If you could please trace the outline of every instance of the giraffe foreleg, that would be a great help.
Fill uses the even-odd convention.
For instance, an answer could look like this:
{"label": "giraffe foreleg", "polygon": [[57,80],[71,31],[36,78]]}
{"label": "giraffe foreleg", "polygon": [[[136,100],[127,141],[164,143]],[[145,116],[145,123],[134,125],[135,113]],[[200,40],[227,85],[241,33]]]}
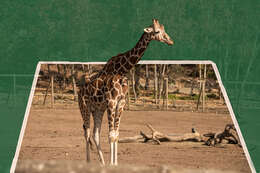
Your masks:
{"label": "giraffe foreleg", "polygon": [[109,101],[108,102],[107,112],[108,120],[109,131],[108,138],[110,146],[110,165],[114,165],[115,155],[115,141],[117,136],[116,132],[114,128],[115,120],[114,122],[116,113],[115,110],[116,112],[116,102],[113,100],[111,100]]}
{"label": "giraffe foreleg", "polygon": [[116,117],[114,120],[115,135],[114,148],[114,165],[117,165],[118,163],[117,154],[118,156],[118,147],[119,133],[120,121],[122,112],[126,102],[125,103],[125,99],[120,99],[117,104],[116,109],[116,113],[115,117]]}
{"label": "giraffe foreleg", "polygon": [[109,134],[110,152],[110,164],[112,165],[116,165],[118,164],[117,157],[118,148],[117,147],[118,145],[119,133],[120,119],[123,108],[125,104],[125,100],[123,99],[118,100],[120,101],[112,101],[114,100],[109,101],[107,112],[108,116],[109,130]]}
{"label": "giraffe foreleg", "polygon": [[110,151],[110,165],[117,165],[116,159],[117,157],[117,147],[116,149],[117,145],[116,142],[119,135],[118,131],[113,130],[111,131],[110,131],[109,135]]}

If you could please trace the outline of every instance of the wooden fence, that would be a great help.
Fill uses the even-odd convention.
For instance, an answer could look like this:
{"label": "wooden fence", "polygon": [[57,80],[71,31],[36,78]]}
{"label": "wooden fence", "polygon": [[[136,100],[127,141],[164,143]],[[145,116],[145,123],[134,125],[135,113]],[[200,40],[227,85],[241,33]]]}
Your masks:
{"label": "wooden fence", "polygon": [[[198,99],[196,100],[181,101],[177,99],[169,97],[169,78],[164,74],[165,72],[166,65],[161,67],[161,71],[158,75],[158,65],[149,65],[150,69],[153,68],[154,72],[154,77],[148,75],[148,65],[145,65],[145,71],[146,75],[145,86],[137,97],[135,78],[138,78],[134,68],[130,73],[128,77],[129,78],[128,82],[129,90],[128,92],[126,109],[131,110],[172,110],[176,109],[176,102],[180,102],[182,108],[188,107],[192,107],[192,110],[200,110],[204,113],[206,106],[206,92],[205,87],[207,80],[207,65],[205,64],[203,69],[201,63],[199,66],[199,90]],[[71,65],[71,72],[72,92],[67,93],[59,92],[60,93],[55,92],[55,73],[49,72],[49,82],[44,92],[35,92],[34,99],[35,99],[34,104],[40,104],[45,105],[47,104],[46,100],[49,100],[48,104],[51,105],[51,108],[54,108],[57,100],[64,100],[65,96],[71,103],[77,103],[77,92],[75,72],[76,72],[74,65]],[[194,84],[192,84],[190,91],[191,95],[194,91]],[[146,86],[149,81],[153,83],[153,85]],[[47,77],[39,74],[39,78],[45,78]],[[219,92],[219,98],[221,98],[221,92]],[[151,77],[151,80],[146,80],[150,77]],[[88,69],[93,69],[88,66]],[[64,101],[61,103],[66,104]]]}

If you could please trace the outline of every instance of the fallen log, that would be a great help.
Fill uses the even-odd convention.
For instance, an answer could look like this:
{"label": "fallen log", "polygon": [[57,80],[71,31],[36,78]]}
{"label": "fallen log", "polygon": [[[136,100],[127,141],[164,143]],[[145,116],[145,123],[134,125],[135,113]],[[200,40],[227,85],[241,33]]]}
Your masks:
{"label": "fallen log", "polygon": [[241,147],[240,141],[235,128],[233,124],[227,124],[225,127],[224,131],[219,132],[215,133],[210,132],[202,135],[193,128],[191,133],[179,134],[167,134],[169,135],[160,132],[154,129],[151,124],[146,124],[146,126],[150,129],[151,133],[152,134],[147,134],[142,131],[140,131],[140,135],[138,135],[131,137],[127,137],[121,138],[119,139],[119,143],[136,143],[141,142],[143,143],[152,142],[159,145],[163,142],[181,142],[185,141],[202,142],[209,146],[216,146],[217,144],[226,143],[237,144]]}
{"label": "fallen log", "polygon": [[132,137],[127,137],[119,139],[119,143],[129,143],[138,142],[142,142],[146,143],[147,142],[156,142],[154,143],[159,144],[162,142],[173,142],[192,141],[201,142],[205,140],[203,140],[203,136],[194,129],[192,129],[192,132],[173,136],[171,135],[164,134],[156,130],[149,124],[145,125],[150,129],[152,133],[151,135],[145,134],[145,133],[141,131],[139,135]]}
{"label": "fallen log", "polygon": [[236,144],[241,147],[240,141],[235,128],[233,124],[227,124],[225,127],[224,131],[215,133],[209,133],[202,135],[209,138],[205,142],[205,144],[209,146],[214,146],[218,144],[223,143],[223,141],[226,141],[226,143],[235,144]]}
{"label": "fallen log", "polygon": [[143,136],[141,135],[137,135],[132,137],[127,137],[121,138],[119,139],[119,143],[131,143],[140,142],[144,140]]}

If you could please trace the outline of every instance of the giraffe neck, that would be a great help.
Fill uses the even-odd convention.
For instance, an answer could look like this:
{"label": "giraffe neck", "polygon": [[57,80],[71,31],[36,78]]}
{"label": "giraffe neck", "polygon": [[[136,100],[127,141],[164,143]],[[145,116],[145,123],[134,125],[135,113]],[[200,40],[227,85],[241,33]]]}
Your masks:
{"label": "giraffe neck", "polygon": [[[137,57],[141,58],[143,56],[144,52],[148,46],[150,42],[152,39],[152,38],[151,34],[149,34],[145,32],[144,32],[139,40],[135,46],[135,47],[130,50],[132,56],[129,56],[129,60],[130,59],[133,57]],[[133,65],[137,64],[140,59],[135,63]]]}
{"label": "giraffe neck", "polygon": [[124,53],[113,57],[108,61],[103,69],[103,73],[104,72],[107,74],[119,74],[124,75],[128,73],[140,60],[149,44],[152,39],[152,35],[148,33],[144,32],[139,40],[135,46],[135,47],[128,51]]}

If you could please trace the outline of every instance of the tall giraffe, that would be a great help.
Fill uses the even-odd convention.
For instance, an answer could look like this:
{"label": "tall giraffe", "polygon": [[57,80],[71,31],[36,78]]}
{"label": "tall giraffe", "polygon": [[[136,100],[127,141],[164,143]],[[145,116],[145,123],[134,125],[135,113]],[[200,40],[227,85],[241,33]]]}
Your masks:
{"label": "tall giraffe", "polygon": [[129,71],[136,65],[143,55],[151,40],[156,40],[171,45],[174,43],[165,31],[163,25],[159,24],[159,20],[153,19],[153,24],[147,28],[144,29],[144,32],[135,47],[124,53],[113,57],[108,61],[100,72],[86,79],[84,84],[80,86],[78,94],[79,107],[83,120],[84,135],[86,140],[86,153],[87,161],[90,162],[90,115],[92,114],[94,120],[93,139],[97,148],[98,153],[101,164],[105,164],[100,144],[100,134],[102,121],[104,113],[107,109],[107,113],[109,128],[109,132],[108,136],[110,145],[110,165],[117,165],[117,148],[119,136],[119,132],[120,118],[125,104],[125,100],[128,89],[126,76]]}

